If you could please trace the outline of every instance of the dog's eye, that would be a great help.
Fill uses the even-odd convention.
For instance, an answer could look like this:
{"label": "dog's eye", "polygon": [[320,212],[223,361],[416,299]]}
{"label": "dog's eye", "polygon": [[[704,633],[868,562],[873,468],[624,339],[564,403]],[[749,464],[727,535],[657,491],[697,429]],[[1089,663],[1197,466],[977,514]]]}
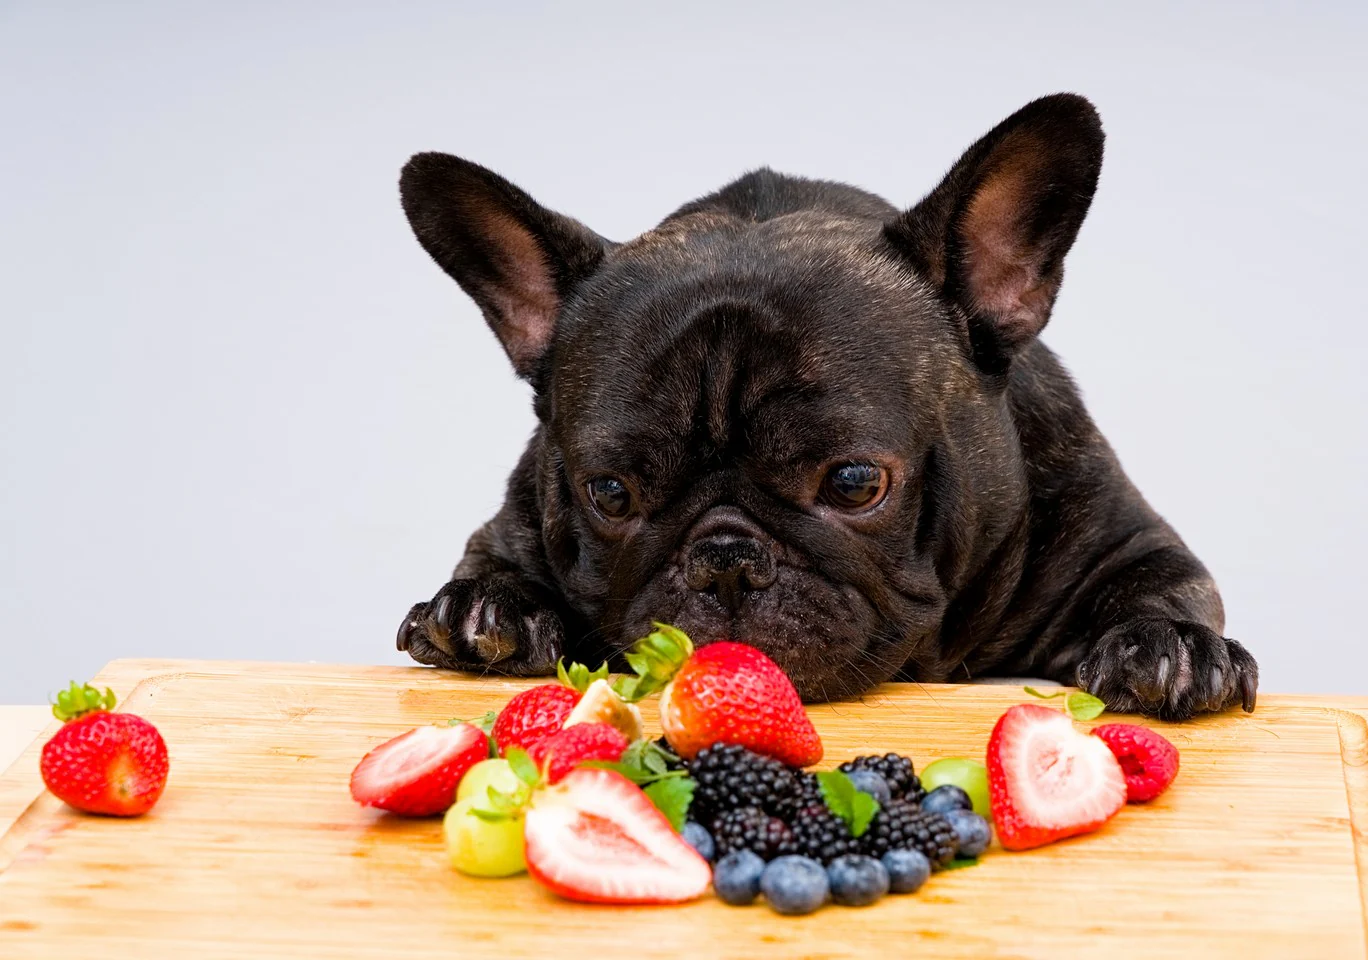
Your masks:
{"label": "dog's eye", "polygon": [[839,509],[851,511],[869,509],[882,499],[888,489],[888,472],[884,468],[870,464],[858,463],[848,463],[835,466],[826,475],[821,486],[821,497],[826,503]]}
{"label": "dog's eye", "polygon": [[603,517],[610,519],[623,519],[633,512],[633,499],[631,493],[623,482],[615,477],[604,476],[591,479],[587,485],[589,497],[595,508]]}

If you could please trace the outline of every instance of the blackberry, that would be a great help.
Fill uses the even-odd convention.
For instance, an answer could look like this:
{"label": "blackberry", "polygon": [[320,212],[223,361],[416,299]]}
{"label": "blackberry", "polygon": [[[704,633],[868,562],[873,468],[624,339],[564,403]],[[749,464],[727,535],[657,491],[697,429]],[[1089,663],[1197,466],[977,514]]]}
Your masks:
{"label": "blackberry", "polygon": [[894,800],[903,799],[919,804],[925,794],[912,762],[909,758],[891,752],[882,756],[862,755],[840,765],[839,769],[848,774],[858,770],[868,770],[881,775],[889,787]]}
{"label": "blackberry", "polygon": [[776,809],[775,814],[791,824],[805,811],[814,805],[825,806],[816,774],[797,769],[794,773],[794,787],[792,793]]}
{"label": "blackberry", "polygon": [[802,810],[789,821],[797,853],[826,865],[840,856],[862,852],[860,842],[852,836],[845,822],[831,812],[825,804],[819,800]]}
{"label": "blackberry", "polygon": [[735,744],[716,744],[701,751],[688,765],[690,774],[697,784],[691,807],[694,816],[705,820],[740,808],[757,807],[772,815],[782,814],[795,789],[795,772],[780,761],[760,755]]}
{"label": "blackberry", "polygon": [[956,834],[950,823],[940,814],[922,810],[918,804],[903,800],[894,800],[874,817],[862,839],[863,852],[877,858],[891,850],[904,849],[919,850],[937,869],[954,857],[957,851]]}
{"label": "blackberry", "polygon": [[790,828],[781,820],[770,816],[758,807],[743,807],[720,814],[712,823],[712,833],[716,850],[716,856],[720,859],[732,852],[740,850],[750,850],[766,861],[795,852],[794,838]]}

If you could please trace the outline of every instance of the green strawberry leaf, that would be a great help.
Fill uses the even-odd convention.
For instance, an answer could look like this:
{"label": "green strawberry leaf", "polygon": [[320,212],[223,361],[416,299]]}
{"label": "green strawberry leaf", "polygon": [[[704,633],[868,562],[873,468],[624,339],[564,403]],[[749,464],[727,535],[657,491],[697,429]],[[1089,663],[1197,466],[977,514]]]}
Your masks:
{"label": "green strawberry leaf", "polygon": [[686,778],[661,779],[645,787],[644,792],[651,801],[666,817],[676,832],[681,831],[686,820],[688,811],[696,786],[696,781]]}
{"label": "green strawberry leaf", "polygon": [[90,684],[79,685],[72,680],[67,689],[58,692],[51,704],[54,717],[64,723],[76,719],[90,712],[112,710],[118,701],[112,690],[108,688],[102,693]]}
{"label": "green strawberry leaf", "polygon": [[941,867],[943,871],[963,869],[977,866],[981,862],[979,858],[965,858],[961,859],[957,858],[952,860]]}
{"label": "green strawberry leaf", "polygon": [[499,756],[499,745],[494,742],[494,737],[490,732],[494,727],[494,722],[500,717],[493,710],[484,711],[484,717],[478,717],[474,719],[466,719],[459,717],[455,717],[446,722],[446,726],[461,726],[461,723],[468,723],[472,726],[477,726],[490,743],[490,756]]}
{"label": "green strawberry leaf", "polygon": [[514,774],[525,784],[529,787],[535,787],[542,781],[542,774],[535,763],[524,749],[514,747],[509,749],[505,756]]}
{"label": "green strawberry leaf", "polygon": [[562,684],[583,693],[595,680],[608,678],[609,672],[606,661],[593,671],[588,670],[583,664],[573,663],[567,668],[562,657],[557,663],[557,677]]}
{"label": "green strawberry leaf", "polygon": [[836,816],[844,821],[854,837],[861,837],[880,808],[878,801],[872,796],[858,789],[844,771],[821,771],[817,775],[821,795],[829,810]]}
{"label": "green strawberry leaf", "polygon": [[1050,694],[1043,693],[1030,686],[1025,686],[1024,691],[1031,696],[1042,699],[1054,699],[1065,695],[1065,691],[1062,689]]}
{"label": "green strawberry leaf", "polygon": [[635,676],[619,677],[612,688],[626,701],[635,702],[664,688],[694,651],[693,644],[684,632],[674,627],[656,622],[651,633],[637,641],[625,657]]}
{"label": "green strawberry leaf", "polygon": [[1080,690],[1069,695],[1066,701],[1066,709],[1075,720],[1084,721],[1095,719],[1105,711],[1105,705],[1103,701],[1092,695]]}

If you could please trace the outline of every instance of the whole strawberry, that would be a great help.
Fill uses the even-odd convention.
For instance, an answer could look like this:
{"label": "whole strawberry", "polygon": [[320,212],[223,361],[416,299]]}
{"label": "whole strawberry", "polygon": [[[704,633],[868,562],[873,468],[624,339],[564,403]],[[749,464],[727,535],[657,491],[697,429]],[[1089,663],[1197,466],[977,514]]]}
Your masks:
{"label": "whole strawberry", "polygon": [[638,676],[624,679],[618,692],[631,701],[662,688],[660,704],[662,728],[671,747],[684,759],[692,759],[700,750],[720,742],[736,744],[794,767],[817,764],[823,756],[823,746],[791,681],[776,663],[755,647],[735,642],[716,642],[695,650],[688,636],[678,629],[657,623],[655,632],[638,642],[626,657]]}
{"label": "whole strawberry", "polygon": [[63,802],[86,812],[125,817],[139,816],[152,808],[160,798],[166,785],[169,764],[165,742],[153,724],[133,714],[111,712],[117,700],[108,688],[103,694],[90,685],[80,686],[75,683],[57,695],[52,713],[65,724],[44,747],[41,756],[41,774],[46,787]]}
{"label": "whole strawberry", "polygon": [[568,669],[561,662],[558,666],[559,682],[539,685],[524,691],[511,698],[498,715],[491,729],[491,735],[500,754],[514,747],[528,749],[562,729],[592,683],[608,675],[606,663],[594,672],[579,664],[571,664]]}

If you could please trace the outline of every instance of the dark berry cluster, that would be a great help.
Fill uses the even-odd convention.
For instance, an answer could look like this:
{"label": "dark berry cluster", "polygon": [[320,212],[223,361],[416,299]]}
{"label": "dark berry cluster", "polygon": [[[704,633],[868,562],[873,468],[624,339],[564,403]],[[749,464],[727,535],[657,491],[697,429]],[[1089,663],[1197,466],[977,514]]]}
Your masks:
{"label": "dark berry cluster", "polygon": [[758,754],[738,745],[721,743],[702,750],[689,764],[690,774],[697,784],[692,804],[695,818],[704,822],[730,811],[747,807],[758,808],[773,816],[785,813],[796,789],[797,772],[777,760]]}
{"label": "dark berry cluster", "polygon": [[893,849],[915,849],[924,854],[934,867],[941,867],[954,857],[957,849],[956,835],[949,822],[940,814],[924,811],[918,804],[903,800],[894,800],[875,815],[864,835],[860,839],[863,852],[878,858]]}
{"label": "dark berry cluster", "polygon": [[778,761],[733,744],[719,743],[702,751],[686,765],[696,784],[689,817],[709,828],[718,858],[736,850],[749,850],[768,860],[794,852],[827,865],[841,856],[861,853],[876,857],[895,849],[919,850],[937,868],[950,860],[956,853],[955,833],[946,819],[919,807],[925,794],[909,758],[891,753],[880,756],[861,756],[839,766],[845,772],[869,771],[884,779],[893,798],[874,818],[860,838],[853,836],[847,823],[826,806],[816,774],[788,767]]}
{"label": "dark berry cluster", "polygon": [[820,800],[797,813],[790,822],[793,838],[798,853],[825,864],[841,856],[860,852],[860,841],[853,837],[845,822],[838,817]]}
{"label": "dark berry cluster", "polygon": [[766,861],[796,852],[794,837],[788,824],[756,807],[741,807],[718,815],[712,822],[712,834],[718,858],[738,850],[751,850]]}
{"label": "dark berry cluster", "polygon": [[860,770],[866,770],[879,774],[889,786],[893,798],[906,800],[912,803],[920,803],[925,794],[920,781],[909,758],[891,752],[881,756],[859,756],[840,765],[839,769],[847,774]]}

